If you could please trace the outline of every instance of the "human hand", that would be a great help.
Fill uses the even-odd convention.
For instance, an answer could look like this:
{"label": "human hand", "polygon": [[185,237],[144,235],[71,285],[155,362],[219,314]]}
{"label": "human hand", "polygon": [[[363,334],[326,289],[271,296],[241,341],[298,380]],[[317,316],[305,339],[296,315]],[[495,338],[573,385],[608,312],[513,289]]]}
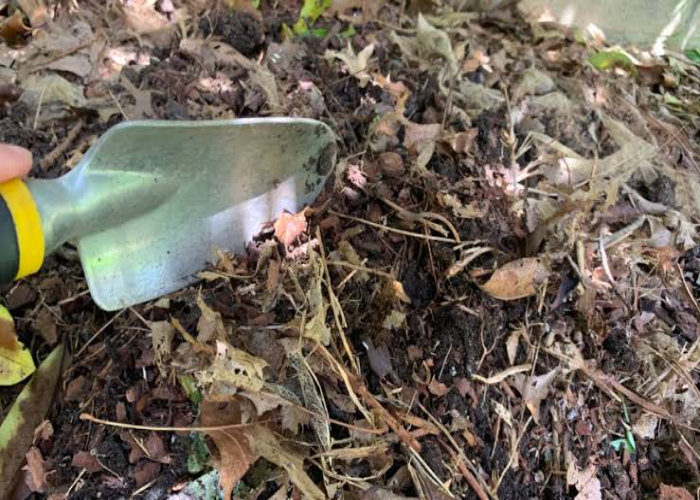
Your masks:
{"label": "human hand", "polygon": [[12,179],[22,177],[28,173],[32,165],[32,153],[28,150],[18,146],[0,143],[0,183],[4,183]]}

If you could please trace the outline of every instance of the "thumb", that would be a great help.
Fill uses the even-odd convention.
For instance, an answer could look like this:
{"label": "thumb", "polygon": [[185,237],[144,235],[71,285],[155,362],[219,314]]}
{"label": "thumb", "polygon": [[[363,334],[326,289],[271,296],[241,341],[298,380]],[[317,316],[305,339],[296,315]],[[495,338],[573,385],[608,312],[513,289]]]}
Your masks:
{"label": "thumb", "polygon": [[0,183],[8,181],[14,178],[22,177],[28,173],[32,165],[32,153],[27,149],[17,146],[5,144],[0,144]]}

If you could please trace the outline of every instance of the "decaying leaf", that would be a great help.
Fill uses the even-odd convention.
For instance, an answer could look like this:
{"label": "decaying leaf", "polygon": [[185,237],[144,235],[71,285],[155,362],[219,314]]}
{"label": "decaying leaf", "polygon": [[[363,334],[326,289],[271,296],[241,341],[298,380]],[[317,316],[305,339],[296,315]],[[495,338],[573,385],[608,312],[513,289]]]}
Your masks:
{"label": "decaying leaf", "polygon": [[323,267],[318,254],[314,251],[310,252],[311,268],[311,278],[308,286],[307,297],[309,307],[306,324],[304,326],[303,336],[310,339],[325,345],[330,344],[331,332],[326,322],[326,317],[329,306],[323,295],[322,289],[323,285]]}
{"label": "decaying leaf", "polygon": [[175,330],[171,323],[166,321],[151,322],[149,326],[151,330],[152,342],[155,355],[155,362],[163,378],[167,378],[167,364],[171,357],[172,353],[172,341],[174,336]]}
{"label": "decaying leaf", "polygon": [[255,452],[267,460],[284,469],[288,474],[290,479],[299,489],[303,498],[314,500],[324,500],[326,496],[307,475],[304,470],[303,458],[289,450],[280,442],[272,431],[266,427],[259,425],[254,428],[253,435],[253,448]]}
{"label": "decaying leaf", "polygon": [[602,500],[601,484],[596,476],[597,468],[593,465],[589,465],[586,469],[580,470],[574,461],[570,461],[567,473],[567,485],[575,486],[578,491],[575,500]]}
{"label": "decaying leaf", "polygon": [[361,88],[365,88],[371,78],[367,70],[369,60],[373,54],[375,48],[374,44],[367,45],[363,50],[356,54],[349,40],[346,50],[342,52],[327,50],[324,57],[329,60],[338,59],[344,62],[347,66],[349,75],[357,79]]}
{"label": "decaying leaf", "polygon": [[35,365],[31,353],[17,338],[13,319],[9,312],[2,306],[0,306],[0,385],[3,386],[15,385],[30,376],[35,370]]}
{"label": "decaying leaf", "polygon": [[511,333],[506,342],[506,348],[509,362],[513,366],[515,362],[521,334],[521,329],[516,329]]}
{"label": "decaying leaf", "polygon": [[442,200],[445,205],[446,206],[451,208],[454,215],[459,218],[468,219],[482,218],[485,214],[485,210],[479,207],[476,201],[474,201],[465,206],[457,196],[446,193],[442,195]]}
{"label": "decaying leaf", "polygon": [[536,423],[540,424],[540,404],[548,395],[549,389],[559,373],[559,368],[555,369],[543,375],[531,377],[521,373],[517,374],[513,378],[515,386],[520,392],[527,407]]}
{"label": "decaying leaf", "polygon": [[540,259],[534,258],[523,258],[508,263],[496,270],[488,281],[479,288],[498,300],[515,300],[531,296],[537,293],[537,287],[545,281],[548,275],[548,271]]}
{"label": "decaying leaf", "polygon": [[226,400],[231,396],[237,393],[239,389],[243,389],[254,392],[258,392],[265,386],[264,370],[268,365],[266,361],[234,347],[224,341],[217,340],[217,350],[214,360],[209,367],[198,372],[198,380],[205,386],[209,388],[208,395],[212,398],[219,400]]}
{"label": "decaying leaf", "polygon": [[41,423],[53,400],[54,393],[60,381],[63,367],[67,365],[69,360],[63,344],[59,344],[41,364],[30,381],[24,388],[13,404],[0,426],[0,498],[4,498],[8,488],[12,483],[12,479],[20,467],[25,458],[25,454],[32,444],[35,428]]}
{"label": "decaying leaf", "polygon": [[331,441],[330,428],[328,423],[329,413],[323,398],[314,375],[304,359],[301,351],[290,351],[288,354],[290,365],[295,371],[301,387],[305,408],[311,412],[310,421],[315,434],[323,449],[327,452],[331,447]]}
{"label": "decaying leaf", "polygon": [[400,311],[393,309],[386,317],[382,323],[382,327],[388,330],[399,329],[404,323],[406,318],[406,314]]}

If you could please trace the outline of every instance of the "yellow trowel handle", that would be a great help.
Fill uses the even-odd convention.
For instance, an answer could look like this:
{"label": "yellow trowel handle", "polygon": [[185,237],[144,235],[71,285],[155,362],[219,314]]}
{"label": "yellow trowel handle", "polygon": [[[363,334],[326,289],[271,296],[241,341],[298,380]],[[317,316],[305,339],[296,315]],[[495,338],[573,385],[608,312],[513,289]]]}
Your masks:
{"label": "yellow trowel handle", "polygon": [[45,246],[40,214],[31,193],[24,182],[17,178],[8,182],[0,184],[0,284],[7,284],[17,279],[37,272],[40,268],[44,259]]}

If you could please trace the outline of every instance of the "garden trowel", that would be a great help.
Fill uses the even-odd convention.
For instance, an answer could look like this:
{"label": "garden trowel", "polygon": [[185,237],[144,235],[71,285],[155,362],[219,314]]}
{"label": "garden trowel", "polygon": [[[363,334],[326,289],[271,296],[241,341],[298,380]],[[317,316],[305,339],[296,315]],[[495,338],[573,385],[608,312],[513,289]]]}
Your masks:
{"label": "garden trowel", "polygon": [[323,123],[308,119],[284,118],[258,118],[217,121],[178,122],[154,121],[126,122],[113,127],[93,145],[73,171],[55,180],[16,180],[0,185],[0,284],[37,272],[46,256],[68,240],[76,243],[92,297],[101,308],[110,311],[147,301],[180,289],[196,281],[198,273],[212,263],[217,249],[240,253],[265,222],[272,221],[284,211],[296,213],[316,199],[336,161],[335,134]]}

